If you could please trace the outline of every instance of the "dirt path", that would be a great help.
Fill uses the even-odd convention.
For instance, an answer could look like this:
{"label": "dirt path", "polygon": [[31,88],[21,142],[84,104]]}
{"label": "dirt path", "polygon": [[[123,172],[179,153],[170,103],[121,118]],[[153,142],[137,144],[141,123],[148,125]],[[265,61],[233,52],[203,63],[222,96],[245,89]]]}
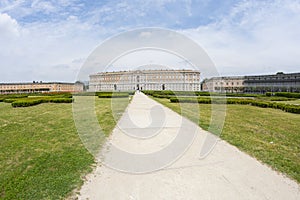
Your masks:
{"label": "dirt path", "polygon": [[[114,131],[103,153],[105,163],[97,167],[93,173],[88,176],[86,181],[80,191],[79,199],[98,199],[102,200],[133,199],[168,199],[172,200],[181,199],[276,199],[300,200],[300,187],[295,181],[291,180],[276,172],[224,141],[219,140],[211,153],[204,159],[199,159],[200,148],[206,138],[210,134],[177,114],[140,93],[136,94]],[[181,153],[185,153],[175,162],[169,162],[174,158]],[[191,145],[185,152],[186,144],[192,141]],[[190,137],[195,134],[195,138]]]}

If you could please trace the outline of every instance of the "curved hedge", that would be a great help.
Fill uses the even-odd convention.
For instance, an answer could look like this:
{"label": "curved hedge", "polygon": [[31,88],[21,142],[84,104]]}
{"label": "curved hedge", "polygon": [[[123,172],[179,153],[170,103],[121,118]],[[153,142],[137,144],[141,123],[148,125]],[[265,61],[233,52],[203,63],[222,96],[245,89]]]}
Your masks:
{"label": "curved hedge", "polygon": [[43,100],[20,100],[12,102],[12,107],[27,107],[37,105],[43,102],[41,101]]}
{"label": "curved hedge", "polygon": [[4,99],[3,102],[6,103],[11,103],[17,100],[18,99]]}
{"label": "curved hedge", "polygon": [[73,99],[71,98],[43,98],[33,99],[29,98],[27,99],[17,100],[11,103],[13,104],[10,104],[14,107],[27,107],[37,105],[43,103],[72,103],[73,101]]}

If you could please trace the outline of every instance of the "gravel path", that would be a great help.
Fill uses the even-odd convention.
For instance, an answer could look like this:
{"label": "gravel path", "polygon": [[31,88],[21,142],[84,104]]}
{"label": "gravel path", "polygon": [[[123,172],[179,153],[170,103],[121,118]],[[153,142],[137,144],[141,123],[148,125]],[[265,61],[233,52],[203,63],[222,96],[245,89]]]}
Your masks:
{"label": "gravel path", "polygon": [[[137,93],[134,97],[123,116],[114,130],[101,155],[104,160],[104,164],[99,164],[93,173],[89,175],[78,196],[79,199],[116,200],[151,199],[166,199],[170,200],[183,199],[281,199],[287,200],[300,199],[300,186],[295,181],[291,180],[276,172],[224,141],[219,140],[211,153],[204,159],[199,159],[200,150],[205,139],[213,136],[179,115],[149,98],[141,93]],[[184,153],[173,163],[173,159]],[[192,142],[190,146],[186,145]]]}

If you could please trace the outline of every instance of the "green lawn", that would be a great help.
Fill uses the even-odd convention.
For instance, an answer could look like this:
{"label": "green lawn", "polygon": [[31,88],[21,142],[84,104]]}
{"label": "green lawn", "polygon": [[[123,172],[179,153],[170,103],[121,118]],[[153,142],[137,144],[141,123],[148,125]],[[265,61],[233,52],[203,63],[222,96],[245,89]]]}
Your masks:
{"label": "green lawn", "polygon": [[[288,113],[280,110],[268,108],[262,108],[246,105],[227,105],[227,110],[225,124],[221,136],[221,138],[225,140],[252,156],[294,179],[300,183],[300,115]],[[210,123],[211,111],[211,104],[196,104],[186,103],[181,114],[194,121],[198,118],[194,113],[195,106],[199,106],[200,110],[200,123],[198,122],[201,127],[207,130]],[[180,104],[176,103],[172,103],[167,99],[153,98],[156,100],[166,106],[179,113],[181,112]]]}
{"label": "green lawn", "polygon": [[[93,157],[84,147],[77,133],[73,118],[71,104],[57,104],[47,103],[25,108],[14,108],[8,103],[0,103],[0,199],[58,199],[66,197],[71,194],[73,190],[77,188],[83,183],[82,176],[91,171],[94,161]],[[96,112],[101,126],[107,135],[111,132],[114,127],[116,122],[126,107],[128,100],[119,105],[116,119],[113,118],[110,99],[102,99],[96,98]]]}

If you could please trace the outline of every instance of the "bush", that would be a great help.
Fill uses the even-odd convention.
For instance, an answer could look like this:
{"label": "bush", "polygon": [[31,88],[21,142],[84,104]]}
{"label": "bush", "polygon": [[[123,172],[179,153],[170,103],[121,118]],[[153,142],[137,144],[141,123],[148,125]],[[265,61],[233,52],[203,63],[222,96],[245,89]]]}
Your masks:
{"label": "bush", "polygon": [[68,92],[47,92],[45,93],[32,93],[28,95],[31,96],[53,96],[61,98],[72,98],[72,93]]}
{"label": "bush", "polygon": [[286,92],[277,92],[276,91],[275,96],[284,97],[291,98],[295,98],[299,99],[300,97],[300,93],[296,93]]}
{"label": "bush", "polygon": [[251,105],[264,108],[268,108],[269,107],[269,103],[268,102],[254,101],[251,103]]}
{"label": "bush", "polygon": [[273,101],[289,101],[296,100],[296,98],[292,98],[282,97],[272,97],[268,100]]}
{"label": "bush", "polygon": [[250,105],[259,107],[264,108],[271,108],[283,110],[283,111],[293,113],[300,114],[300,106],[298,105],[293,105],[281,103],[271,102],[262,101],[251,99],[247,99],[227,98],[225,102],[224,99],[220,98],[221,99],[200,98],[196,98],[182,97],[179,98],[175,97],[171,97],[170,100],[171,103],[190,103],[209,104],[225,104],[223,103],[229,104],[233,104]]}
{"label": "bush", "polygon": [[267,92],[266,95],[267,96],[269,97],[273,95],[272,94],[271,92]]}
{"label": "bush", "polygon": [[96,92],[96,95],[100,98],[124,98],[129,97],[129,93],[127,92]]}
{"label": "bush", "polygon": [[48,97],[41,97],[39,98],[29,98],[17,100],[13,101],[11,105],[14,107],[27,107],[37,105],[43,103],[72,103],[73,101],[73,99],[71,98],[66,98]]}
{"label": "bush", "polygon": [[41,101],[43,100],[20,100],[12,102],[11,106],[12,105],[14,107],[27,107],[37,105],[43,102]]}
{"label": "bush", "polygon": [[72,103],[73,101],[73,99],[67,98],[52,98],[54,99],[50,99],[49,102],[54,103]]}
{"label": "bush", "polygon": [[300,106],[292,105],[287,105],[284,107],[284,111],[292,113],[300,114]]}
{"label": "bush", "polygon": [[18,99],[4,99],[3,102],[7,103],[11,103],[17,100]]}

